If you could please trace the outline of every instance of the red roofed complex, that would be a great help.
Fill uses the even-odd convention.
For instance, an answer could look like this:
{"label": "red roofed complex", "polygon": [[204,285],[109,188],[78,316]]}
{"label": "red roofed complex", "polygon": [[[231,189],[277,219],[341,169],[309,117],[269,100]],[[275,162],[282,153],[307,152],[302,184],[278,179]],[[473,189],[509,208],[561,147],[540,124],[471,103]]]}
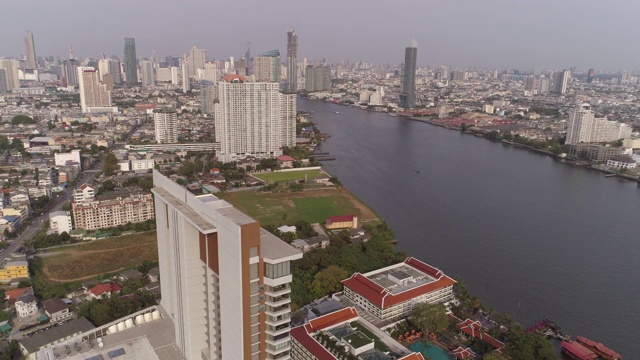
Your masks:
{"label": "red roofed complex", "polygon": [[287,155],[280,155],[282,156],[277,156],[276,159],[278,163],[281,167],[293,167],[293,162],[296,160],[292,157]]}
{"label": "red roofed complex", "polygon": [[454,323],[460,330],[462,332],[471,337],[481,340],[495,348],[497,352],[502,352],[505,346],[505,344],[489,335],[488,335],[486,330],[479,321],[474,321],[470,319],[467,319],[463,321],[451,313],[448,314],[450,322]]}
{"label": "red roofed complex", "polygon": [[112,293],[119,292],[122,288],[117,284],[108,283],[106,284],[100,284],[96,285],[89,290],[89,296],[96,299],[106,297],[110,297]]}
{"label": "red roofed complex", "polygon": [[22,288],[18,288],[10,290],[5,291],[5,300],[7,300],[9,304],[9,305],[13,305],[20,296],[26,292],[26,291],[31,290],[31,287],[24,287]]}
{"label": "red roofed complex", "polygon": [[326,220],[325,227],[330,230],[338,229],[357,228],[358,226],[358,217],[354,213],[350,215],[344,215],[332,216]]}
{"label": "red roofed complex", "polygon": [[616,352],[610,349],[601,343],[598,343],[586,338],[580,336],[576,337],[577,342],[606,360],[618,360],[622,358],[622,356]]}
{"label": "red roofed complex", "polygon": [[457,360],[458,359],[476,359],[476,355],[475,354],[470,348],[465,348],[459,347],[452,351]]}
{"label": "red roofed complex", "polygon": [[[365,353],[377,353],[378,358],[382,359],[386,356],[374,349],[374,340],[369,338],[358,330],[351,327],[349,323],[360,320],[359,314],[355,308],[348,307],[311,320],[307,324],[291,329],[291,359],[319,360],[330,360],[339,359],[329,349],[320,343],[321,334],[327,335],[337,343],[342,344],[348,352],[355,356]],[[424,360],[423,355],[416,353],[411,353],[397,360]]]}
{"label": "red roofed complex", "polygon": [[364,274],[356,273],[349,278],[342,281],[345,295],[350,301],[366,310],[381,320],[391,320],[406,316],[410,313],[414,305],[420,303],[442,303],[453,299],[453,285],[455,281],[435,268],[414,258],[409,258],[404,262]]}
{"label": "red roofed complex", "polygon": [[562,352],[570,358],[580,360],[594,360],[599,357],[592,351],[588,349],[579,343],[572,341],[564,342],[563,340],[562,345]]}

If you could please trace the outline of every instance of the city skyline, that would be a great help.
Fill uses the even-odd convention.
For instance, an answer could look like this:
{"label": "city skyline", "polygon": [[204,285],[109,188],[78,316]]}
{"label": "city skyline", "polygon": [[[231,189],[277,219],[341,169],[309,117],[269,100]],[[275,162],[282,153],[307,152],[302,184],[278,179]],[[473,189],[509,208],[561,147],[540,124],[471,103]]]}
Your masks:
{"label": "city skyline", "polygon": [[[253,2],[245,20],[255,26],[235,29],[230,35],[214,36],[232,24],[223,19],[205,21],[211,9],[220,14],[234,10],[232,4],[213,4],[195,1],[179,5],[167,2],[154,2],[153,21],[169,21],[177,14],[189,15],[192,26],[176,31],[174,27],[157,27],[133,17],[143,5],[148,12],[147,4],[127,3],[131,10],[124,13],[117,12],[118,5],[105,10],[105,17],[119,17],[118,26],[105,32],[97,28],[90,16],[81,16],[88,10],[81,6],[76,7],[78,14],[61,26],[57,20],[63,16],[61,8],[32,1],[21,2],[10,0],[4,3],[5,10],[18,12],[31,4],[38,5],[39,11],[26,21],[20,17],[11,17],[0,26],[4,35],[2,55],[17,57],[25,54],[24,39],[25,31],[32,28],[40,56],[50,55],[65,58],[70,44],[79,57],[99,57],[102,53],[122,56],[122,37],[136,37],[139,56],[150,57],[153,50],[157,54],[184,54],[194,45],[207,50],[211,58],[243,57],[248,40],[256,53],[276,48],[285,53],[286,45],[282,33],[292,26],[304,40],[300,44],[298,58],[320,59],[324,57],[333,62],[345,60],[398,64],[403,60],[398,54],[409,39],[415,38],[430,55],[420,58],[417,66],[436,65],[535,68],[569,68],[575,66],[582,69],[611,70],[634,70],[640,50],[632,46],[633,16],[640,8],[640,4],[629,1],[612,3],[565,1],[561,4],[545,0],[516,3],[503,0],[491,0],[480,3],[468,1],[454,4],[438,1],[426,2],[404,1],[414,10],[399,17],[389,18],[389,4],[381,1],[363,11],[359,4],[331,2],[322,7],[314,8],[314,16],[308,16],[308,4],[277,5]],[[439,14],[425,21],[427,14],[435,12]],[[327,20],[339,26],[327,27]],[[71,0],[68,5],[81,4],[75,0]]]}

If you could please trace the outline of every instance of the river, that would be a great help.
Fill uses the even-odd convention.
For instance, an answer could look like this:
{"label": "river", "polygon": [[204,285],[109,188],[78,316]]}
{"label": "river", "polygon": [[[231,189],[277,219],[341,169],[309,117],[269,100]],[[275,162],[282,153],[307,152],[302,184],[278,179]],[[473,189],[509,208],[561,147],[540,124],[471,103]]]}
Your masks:
{"label": "river", "polygon": [[337,160],[325,162],[326,169],[341,180],[343,184],[384,218],[396,234],[400,249],[441,269],[450,276],[458,276],[487,306],[511,315],[526,327],[546,316],[558,323],[568,335],[580,335],[601,342],[620,353],[626,359],[638,358],[640,351],[637,302],[640,297],[640,245],[636,242],[640,233],[640,190],[634,182],[615,178],[605,178],[602,173],[566,165],[546,156],[427,124],[333,104],[300,99],[297,108],[314,112],[313,119],[321,130],[332,135],[318,150],[329,153]]}

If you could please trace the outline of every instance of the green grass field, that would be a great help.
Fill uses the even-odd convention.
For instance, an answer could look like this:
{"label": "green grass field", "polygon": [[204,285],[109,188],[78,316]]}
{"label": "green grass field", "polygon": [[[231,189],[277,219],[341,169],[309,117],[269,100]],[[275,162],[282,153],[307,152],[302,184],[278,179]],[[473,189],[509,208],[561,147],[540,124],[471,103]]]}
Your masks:
{"label": "green grass field", "polygon": [[312,191],[294,194],[290,193],[265,194],[254,191],[243,191],[218,195],[239,208],[253,218],[260,221],[262,225],[274,225],[291,224],[299,220],[303,220],[313,223],[322,223],[329,217],[334,215],[357,214],[364,221],[377,219],[374,213],[344,189],[324,190]]}
{"label": "green grass field", "polygon": [[254,176],[264,181],[272,183],[282,181],[292,181],[297,180],[304,179],[306,175],[309,180],[313,179],[323,173],[321,170],[304,170],[300,171],[276,172],[272,173],[256,174]]}

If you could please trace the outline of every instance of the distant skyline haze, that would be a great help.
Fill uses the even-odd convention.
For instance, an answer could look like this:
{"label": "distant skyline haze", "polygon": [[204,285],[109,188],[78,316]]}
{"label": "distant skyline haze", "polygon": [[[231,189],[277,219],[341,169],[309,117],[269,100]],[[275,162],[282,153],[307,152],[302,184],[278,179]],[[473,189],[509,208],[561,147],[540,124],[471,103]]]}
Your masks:
{"label": "distant skyline haze", "polygon": [[403,61],[404,48],[415,38],[419,45],[418,66],[439,65],[537,69],[559,69],[576,67],[585,71],[593,67],[598,73],[607,70],[635,70],[640,56],[640,48],[635,46],[636,18],[640,10],[640,2],[631,0],[604,1],[592,0],[456,0],[408,0],[388,1],[380,0],[358,1],[326,0],[322,2],[277,0],[273,1],[247,0],[240,9],[236,3],[201,0],[171,1],[167,0],[111,1],[99,10],[78,0],[67,0],[62,3],[38,0],[3,0],[4,19],[0,24],[1,43],[0,56],[21,57],[25,52],[24,38],[27,31],[33,30],[38,56],[66,57],[70,45],[78,58],[99,58],[103,54],[123,57],[124,37],[136,38],[136,56],[149,58],[154,51],[157,59],[187,53],[193,45],[206,50],[210,59],[241,58],[245,53],[245,43],[250,40],[252,55],[271,49],[279,49],[282,54],[286,53],[286,31],[292,26],[299,37],[298,61],[325,58],[331,63],[346,60],[397,65]]}

